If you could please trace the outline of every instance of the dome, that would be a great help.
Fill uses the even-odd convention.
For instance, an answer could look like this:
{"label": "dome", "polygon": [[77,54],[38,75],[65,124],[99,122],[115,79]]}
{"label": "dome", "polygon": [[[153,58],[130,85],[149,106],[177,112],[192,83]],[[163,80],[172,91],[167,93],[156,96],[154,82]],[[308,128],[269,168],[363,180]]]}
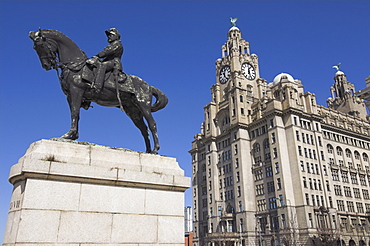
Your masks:
{"label": "dome", "polygon": [[335,75],[336,76],[340,75],[344,75],[344,72],[343,72],[339,70],[338,70]]}
{"label": "dome", "polygon": [[275,85],[279,83],[284,79],[288,80],[290,82],[294,82],[294,79],[290,74],[286,73],[281,73],[275,77],[273,81],[273,85]]}
{"label": "dome", "polygon": [[232,31],[236,30],[239,31],[240,31],[238,27],[234,26],[230,28],[229,32]]}

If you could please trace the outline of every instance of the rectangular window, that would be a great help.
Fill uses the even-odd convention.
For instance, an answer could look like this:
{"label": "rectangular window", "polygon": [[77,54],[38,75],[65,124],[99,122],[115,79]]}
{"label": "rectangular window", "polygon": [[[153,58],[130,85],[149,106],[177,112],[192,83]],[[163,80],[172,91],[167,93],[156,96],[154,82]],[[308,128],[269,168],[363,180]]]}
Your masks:
{"label": "rectangular window", "polygon": [[275,190],[274,183],[272,180],[271,182],[267,182],[267,188],[268,192],[274,192]]}
{"label": "rectangular window", "polygon": [[364,211],[363,204],[361,202],[357,202],[356,205],[358,214],[359,213],[364,213]]}
{"label": "rectangular window", "polygon": [[358,184],[357,175],[356,173],[351,173],[351,178],[352,184]]}
{"label": "rectangular window", "polygon": [[277,163],[276,161],[275,166],[276,173],[280,173],[280,169],[278,161]]}
{"label": "rectangular window", "polygon": [[359,175],[360,184],[364,186],[366,186],[366,180],[365,175]]}
{"label": "rectangular window", "polygon": [[342,200],[337,200],[337,209],[340,211],[345,211],[344,201]]}
{"label": "rectangular window", "polygon": [[275,137],[275,133],[271,133],[271,142],[273,145],[276,141]]}
{"label": "rectangular window", "polygon": [[346,183],[350,182],[349,181],[348,176],[348,172],[344,171],[341,171],[342,181]]}
{"label": "rectangular window", "polygon": [[347,197],[352,197],[351,190],[351,188],[349,187],[345,186],[343,187],[344,193],[344,195]]}
{"label": "rectangular window", "polygon": [[276,148],[273,148],[273,157],[276,158],[278,157],[277,150]]}
{"label": "rectangular window", "polygon": [[347,204],[348,212],[355,212],[354,203],[351,201],[347,201]]}
{"label": "rectangular window", "polygon": [[310,205],[309,198],[309,196],[307,192],[305,195],[306,201],[306,205]]}
{"label": "rectangular window", "polygon": [[342,196],[342,192],[341,187],[340,185],[334,185],[334,187],[335,195],[340,196]]}
{"label": "rectangular window", "polygon": [[264,184],[258,184],[260,185],[256,185],[256,194],[257,196],[265,194],[264,193]]}
{"label": "rectangular window", "polygon": [[339,181],[339,177],[338,170],[336,169],[331,169],[332,175],[332,179],[335,181]]}
{"label": "rectangular window", "polygon": [[281,179],[279,178],[277,178],[277,189],[280,190],[282,186],[281,185]]}
{"label": "rectangular window", "polygon": [[361,196],[360,189],[358,188],[353,188],[354,197],[357,198],[361,198]]}
{"label": "rectangular window", "polygon": [[272,167],[273,166],[270,166],[265,168],[266,172],[266,177],[269,177],[273,176]]}
{"label": "rectangular window", "polygon": [[276,199],[274,198],[269,198],[269,208],[272,209],[276,209],[277,208],[276,203]]}
{"label": "rectangular window", "polygon": [[266,209],[266,200],[264,199],[260,200],[257,200],[257,211],[265,211]]}
{"label": "rectangular window", "polygon": [[263,178],[263,170],[261,169],[257,170],[255,170],[255,181],[262,180]]}
{"label": "rectangular window", "polygon": [[362,189],[363,199],[368,200],[370,200],[369,191],[365,189]]}
{"label": "rectangular window", "polygon": [[301,157],[302,155],[302,151],[301,146],[298,146],[298,153]]}
{"label": "rectangular window", "polygon": [[303,187],[306,188],[307,188],[307,184],[306,177],[302,177],[303,181]]}

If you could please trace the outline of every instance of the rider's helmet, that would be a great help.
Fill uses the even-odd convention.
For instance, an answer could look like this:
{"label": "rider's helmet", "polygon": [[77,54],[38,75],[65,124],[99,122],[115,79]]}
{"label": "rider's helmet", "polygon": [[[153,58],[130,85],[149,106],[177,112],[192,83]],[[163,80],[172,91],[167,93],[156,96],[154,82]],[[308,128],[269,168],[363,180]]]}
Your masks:
{"label": "rider's helmet", "polygon": [[120,34],[117,29],[113,28],[111,28],[105,31],[105,32],[108,38],[108,42],[112,42],[116,40],[120,39],[121,35],[120,37]]}

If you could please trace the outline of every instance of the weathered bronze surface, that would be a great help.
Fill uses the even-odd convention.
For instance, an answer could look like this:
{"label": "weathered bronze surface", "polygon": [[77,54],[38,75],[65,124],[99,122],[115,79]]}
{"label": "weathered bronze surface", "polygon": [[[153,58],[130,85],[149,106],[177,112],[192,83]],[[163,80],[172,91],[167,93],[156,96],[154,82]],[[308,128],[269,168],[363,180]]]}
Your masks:
{"label": "weathered bronze surface", "polygon": [[[146,148],[146,152],[157,154],[160,147],[157,132],[156,123],[151,113],[163,108],[168,104],[168,99],[164,93],[158,89],[148,84],[143,80],[136,76],[123,73],[120,59],[123,52],[123,47],[119,40],[120,36],[117,30],[110,29],[106,31],[108,38],[109,45],[95,57],[89,59],[83,51],[69,38],[61,32],[54,30],[43,29],[38,31],[31,31],[29,37],[34,41],[34,48],[38,55],[43,68],[46,70],[56,69],[57,71],[61,70],[59,78],[63,92],[66,94],[70,109],[71,115],[71,127],[69,131],[60,138],[76,140],[78,137],[78,124],[80,112],[80,108],[89,109],[91,101],[103,106],[120,108],[128,115],[144,137]],[[152,134],[154,145],[152,150],[149,135],[148,126]],[[155,103],[151,104],[153,95],[156,99]],[[145,124],[144,119],[146,120],[148,125]]]}

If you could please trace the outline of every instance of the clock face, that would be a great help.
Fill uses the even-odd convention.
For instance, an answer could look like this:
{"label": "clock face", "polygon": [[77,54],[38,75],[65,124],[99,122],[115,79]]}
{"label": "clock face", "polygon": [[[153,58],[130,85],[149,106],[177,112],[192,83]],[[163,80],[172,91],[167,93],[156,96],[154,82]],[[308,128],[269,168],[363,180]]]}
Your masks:
{"label": "clock face", "polygon": [[244,76],[249,80],[254,80],[256,77],[256,73],[253,66],[252,65],[248,63],[244,63],[241,68],[241,70]]}
{"label": "clock face", "polygon": [[219,80],[221,84],[225,84],[228,80],[230,77],[231,71],[229,66],[224,66],[221,70],[219,76]]}

